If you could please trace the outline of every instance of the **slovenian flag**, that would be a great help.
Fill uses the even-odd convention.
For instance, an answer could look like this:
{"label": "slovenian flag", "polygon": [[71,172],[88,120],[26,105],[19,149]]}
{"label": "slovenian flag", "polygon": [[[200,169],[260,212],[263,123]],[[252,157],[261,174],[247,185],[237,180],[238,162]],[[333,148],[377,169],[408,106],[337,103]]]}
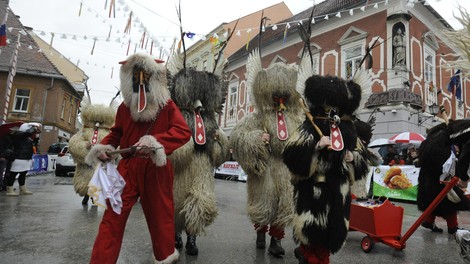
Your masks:
{"label": "slovenian flag", "polygon": [[6,13],[4,18],[0,26],[0,47],[3,46],[7,46],[6,26],[6,23],[8,15],[8,11],[6,9]]}

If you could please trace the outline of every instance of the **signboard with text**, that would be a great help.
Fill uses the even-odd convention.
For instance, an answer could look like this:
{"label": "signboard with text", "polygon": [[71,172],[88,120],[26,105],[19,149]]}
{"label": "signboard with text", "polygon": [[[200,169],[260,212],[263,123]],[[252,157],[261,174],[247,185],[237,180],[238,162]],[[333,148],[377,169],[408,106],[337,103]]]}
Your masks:
{"label": "signboard with text", "polygon": [[215,172],[217,174],[228,175],[235,176],[240,181],[246,181],[247,177],[246,173],[243,170],[239,164],[235,161],[227,161],[217,168]]}

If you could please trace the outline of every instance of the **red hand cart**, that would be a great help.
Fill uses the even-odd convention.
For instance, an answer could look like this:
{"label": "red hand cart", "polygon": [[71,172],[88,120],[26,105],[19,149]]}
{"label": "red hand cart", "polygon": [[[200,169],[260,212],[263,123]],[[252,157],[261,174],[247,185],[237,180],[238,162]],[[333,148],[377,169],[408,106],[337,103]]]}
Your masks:
{"label": "red hand cart", "polygon": [[378,206],[364,206],[353,202],[351,205],[349,228],[352,231],[359,231],[366,234],[361,243],[362,250],[367,253],[371,251],[375,243],[381,242],[396,249],[401,250],[406,247],[406,242],[410,236],[414,233],[428,215],[432,213],[437,206],[444,198],[447,194],[458,182],[459,178],[454,176],[449,182],[442,182],[446,184],[444,188],[404,235],[401,236],[404,209],[400,206],[396,206],[387,200],[382,204]]}

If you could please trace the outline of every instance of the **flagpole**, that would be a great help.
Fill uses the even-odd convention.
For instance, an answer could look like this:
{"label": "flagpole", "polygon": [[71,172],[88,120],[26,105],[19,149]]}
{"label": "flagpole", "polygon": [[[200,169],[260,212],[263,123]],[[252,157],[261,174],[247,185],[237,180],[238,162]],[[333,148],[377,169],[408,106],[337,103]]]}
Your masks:
{"label": "flagpole", "polygon": [[[4,114],[3,114],[1,119],[0,120],[0,125],[6,123],[6,118],[5,113],[9,112],[8,111],[8,108],[7,101],[9,101],[9,97],[6,97],[5,106]],[[5,28],[6,26],[6,21],[3,21],[4,20],[6,20],[8,14],[9,0],[6,0],[6,4],[5,15],[3,19],[2,17],[2,24],[5,22]],[[7,96],[8,92],[7,94],[8,88],[7,90],[8,85],[8,81],[9,77],[7,79],[6,94]]]}
{"label": "flagpole", "polygon": [[10,100],[11,91],[14,77],[16,74],[16,67],[17,61],[18,51],[20,44],[20,39],[21,35],[19,31],[18,33],[17,42],[15,46],[14,52],[13,52],[10,65],[9,74],[7,80],[5,94],[5,106],[3,115],[0,121],[2,123],[0,124],[5,124],[7,120]]}

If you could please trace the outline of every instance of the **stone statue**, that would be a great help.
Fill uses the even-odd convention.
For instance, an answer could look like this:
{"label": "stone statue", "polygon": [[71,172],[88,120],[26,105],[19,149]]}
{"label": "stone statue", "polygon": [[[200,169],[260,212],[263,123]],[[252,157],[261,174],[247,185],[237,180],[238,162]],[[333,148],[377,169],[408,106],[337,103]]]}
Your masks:
{"label": "stone statue", "polygon": [[405,67],[406,65],[406,52],[405,39],[404,33],[403,33],[401,28],[398,28],[394,36],[393,37],[393,67]]}

